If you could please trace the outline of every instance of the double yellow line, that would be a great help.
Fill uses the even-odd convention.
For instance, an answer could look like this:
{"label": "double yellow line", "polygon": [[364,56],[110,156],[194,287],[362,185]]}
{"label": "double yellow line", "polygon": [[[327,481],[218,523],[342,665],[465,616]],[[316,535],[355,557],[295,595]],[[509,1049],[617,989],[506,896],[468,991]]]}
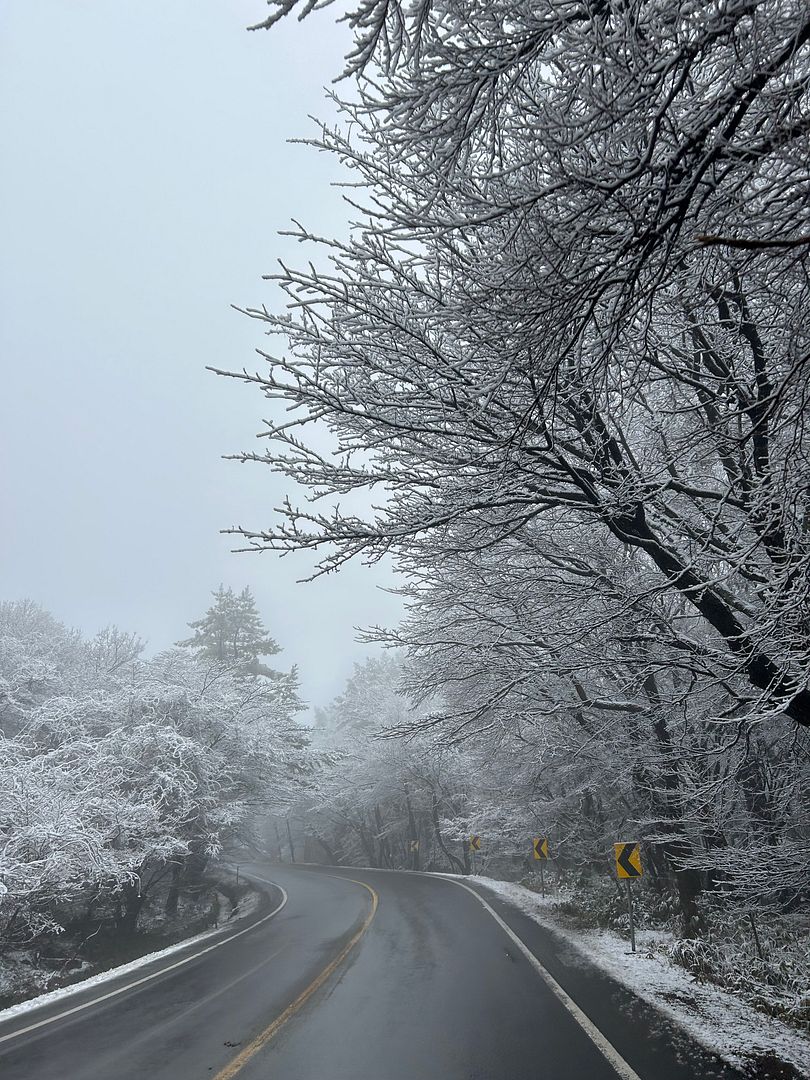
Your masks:
{"label": "double yellow line", "polygon": [[365,882],[341,877],[341,880],[350,881],[366,889],[371,897],[371,910],[359,929],[346,944],[341,951],[285,1010],[261,1032],[223,1069],[214,1076],[211,1080],[231,1080],[277,1033],[292,1016],[299,1011],[314,993],[322,986],[345,959],[367,931],[376,913],[379,899],[375,890]]}

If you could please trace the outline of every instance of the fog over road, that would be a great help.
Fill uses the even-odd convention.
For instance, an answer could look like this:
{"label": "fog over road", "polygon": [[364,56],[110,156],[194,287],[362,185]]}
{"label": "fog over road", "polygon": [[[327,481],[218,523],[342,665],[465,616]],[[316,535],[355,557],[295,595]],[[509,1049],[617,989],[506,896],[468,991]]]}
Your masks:
{"label": "fog over road", "polygon": [[557,953],[553,941],[540,927],[492,897],[486,899],[598,1027],[595,1039],[607,1038],[615,1049],[618,1066],[611,1065],[582,1025],[486,907],[454,881],[402,872],[254,865],[250,871],[274,883],[266,908],[251,925],[240,924],[220,945],[215,937],[125,976],[0,1024],[0,1076],[5,1080],[226,1080],[520,1080],[616,1080],[617,1075],[653,1080],[733,1076],[596,973]]}

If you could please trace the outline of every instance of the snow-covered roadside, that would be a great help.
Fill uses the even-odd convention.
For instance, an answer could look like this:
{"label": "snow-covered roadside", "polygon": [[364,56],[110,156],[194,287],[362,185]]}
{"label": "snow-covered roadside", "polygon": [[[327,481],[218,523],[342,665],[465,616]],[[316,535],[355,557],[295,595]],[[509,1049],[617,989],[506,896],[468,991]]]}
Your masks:
{"label": "snow-covered roadside", "polygon": [[698,982],[656,949],[664,936],[660,931],[637,930],[637,953],[631,953],[628,941],[612,931],[575,930],[566,927],[554,908],[555,897],[542,898],[532,891],[514,883],[476,876],[462,879],[492,891],[546,928],[564,939],[596,966],[675,1022],[697,1041],[736,1067],[750,1065],[752,1055],[770,1055],[792,1066],[801,1076],[810,1077],[810,1040],[778,1019],[771,1018],[717,987]]}
{"label": "snow-covered roadside", "polygon": [[51,1003],[67,999],[79,993],[136,971],[156,961],[169,957],[193,945],[204,942],[223,933],[235,923],[255,913],[259,906],[261,897],[258,891],[251,889],[238,906],[236,910],[217,927],[185,939],[163,949],[146,954],[125,964],[102,971],[95,975],[71,984],[42,994],[18,1003],[0,1011],[0,1023]]}
{"label": "snow-covered roadside", "polygon": [[[260,906],[261,894],[255,889],[251,888],[244,896],[240,898],[227,915],[222,914],[221,919],[223,923],[229,923],[246,917],[255,913]],[[231,902],[229,897],[222,893],[218,893],[221,914],[226,911]]]}

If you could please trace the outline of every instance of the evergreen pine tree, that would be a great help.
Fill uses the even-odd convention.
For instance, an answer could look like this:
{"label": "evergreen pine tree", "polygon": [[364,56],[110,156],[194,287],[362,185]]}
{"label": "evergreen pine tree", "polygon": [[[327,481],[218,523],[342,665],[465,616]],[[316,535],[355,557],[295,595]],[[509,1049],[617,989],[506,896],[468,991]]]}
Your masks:
{"label": "evergreen pine tree", "polygon": [[277,674],[261,662],[259,658],[279,654],[280,648],[264,627],[253,596],[247,586],[237,595],[230,586],[226,589],[221,585],[213,594],[214,602],[201,619],[188,623],[194,636],[176,643],[190,649],[196,657],[205,658],[224,665],[241,667],[248,674],[271,676]]}

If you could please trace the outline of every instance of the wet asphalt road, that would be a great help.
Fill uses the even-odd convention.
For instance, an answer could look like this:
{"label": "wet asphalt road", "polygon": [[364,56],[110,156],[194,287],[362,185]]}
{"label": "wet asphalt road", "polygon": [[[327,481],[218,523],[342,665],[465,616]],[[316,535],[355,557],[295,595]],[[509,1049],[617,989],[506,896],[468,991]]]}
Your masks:
{"label": "wet asphalt road", "polygon": [[[238,924],[234,935],[199,957],[197,951],[223,939],[213,939],[44,1009],[0,1024],[0,1079],[7,1080],[201,1080],[217,1077],[322,974],[369,919],[373,905],[369,891],[351,878],[370,884],[380,901],[367,929],[345,959],[255,1054],[233,1074],[241,1080],[580,1080],[616,1080],[617,1073],[479,901],[451,881],[402,873],[257,865],[251,870],[285,889],[289,900],[272,918],[264,917],[282,901],[281,891],[273,888],[256,925]],[[694,1080],[698,1077],[735,1077],[598,974],[559,952],[543,929],[489,896],[491,903],[598,1026],[643,1080]],[[52,1016],[58,1019],[31,1032],[20,1030]],[[83,1003],[89,1006],[68,1016],[58,1015]],[[162,969],[190,956],[195,958],[169,971]],[[130,983],[161,972],[135,988]]]}

